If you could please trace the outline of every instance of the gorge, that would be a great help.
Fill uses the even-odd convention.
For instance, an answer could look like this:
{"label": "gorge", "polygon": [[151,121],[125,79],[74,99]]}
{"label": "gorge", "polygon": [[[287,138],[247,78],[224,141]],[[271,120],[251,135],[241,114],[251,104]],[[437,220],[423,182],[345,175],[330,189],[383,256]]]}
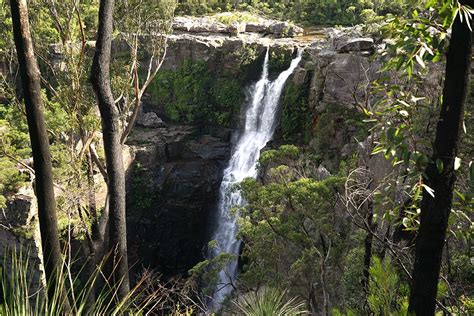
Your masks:
{"label": "gorge", "polygon": [[[120,276],[130,277],[132,303],[128,304],[127,289],[112,304],[125,314],[174,315],[390,315],[407,314],[422,202],[434,196],[424,170],[459,176],[455,183],[452,209],[446,237],[436,245],[444,247],[436,308],[462,315],[472,307],[471,236],[474,174],[472,124],[473,89],[469,94],[463,118],[459,111],[460,147],[449,144],[457,156],[430,158],[443,104],[444,63],[451,31],[436,23],[425,25],[424,19],[438,20],[435,9],[417,9],[405,19],[401,4],[383,2],[382,9],[373,7],[372,1],[318,3],[332,23],[317,23],[323,11],[304,12],[317,4],[293,2],[240,1],[239,5],[219,1],[211,4],[142,0],[116,2],[111,44],[110,74],[111,106],[114,124],[105,126],[89,82],[91,57],[106,46],[94,41],[98,3],[63,4],[78,16],[57,21],[32,9],[32,24],[43,31],[42,17],[49,21],[46,32],[33,32],[41,72],[41,92],[52,161],[59,244],[63,252],[66,281],[78,315],[109,300],[100,291],[120,285]],[[9,298],[10,272],[17,268],[15,249],[28,254],[23,280],[27,280],[26,301],[43,300],[45,282],[38,219],[36,176],[25,119],[22,84],[17,80],[15,48],[0,37],[0,254],[5,260],[0,265],[0,312]],[[120,217],[110,202],[111,183],[107,157],[123,157],[125,187],[115,194],[127,204]],[[100,276],[96,285],[95,272],[108,273],[119,254],[111,240],[119,235],[130,273]],[[104,136],[122,134],[114,155],[106,155]],[[120,221],[120,235],[107,224],[113,216]],[[45,0],[31,4],[47,10],[46,3],[59,6],[56,1]],[[258,313],[251,308],[273,305],[273,311]],[[278,20],[297,16],[295,22]],[[335,21],[347,21],[341,27]]]}
{"label": "gorge", "polygon": [[[141,119],[127,142],[131,149],[133,162],[129,170],[129,201],[128,222],[130,247],[139,253],[131,255],[147,266],[155,266],[166,275],[187,274],[188,270],[208,255],[207,242],[213,238],[215,216],[219,199],[220,183],[231,158],[232,145],[239,141],[239,131],[243,131],[251,121],[246,121],[246,105],[251,104],[252,92],[247,90],[249,86],[263,88],[262,69],[268,46],[268,82],[273,82],[289,67],[296,55],[296,51],[301,50],[301,62],[291,66],[292,72],[285,72],[285,80],[280,80],[280,107],[273,118],[265,113],[265,120],[274,119],[271,128],[275,135],[268,149],[286,143],[309,144],[320,152],[326,168],[334,169],[341,157],[347,157],[357,145],[351,135],[358,133],[357,127],[343,123],[353,115],[353,94],[363,97],[362,85],[377,74],[369,58],[375,46],[372,39],[363,38],[359,29],[349,29],[342,31],[330,28],[319,30],[316,34],[305,37],[274,39],[258,36],[254,33],[244,33],[237,36],[224,35],[207,30],[200,33],[179,31],[170,36],[168,51],[162,70],[144,102],[142,118],[157,116],[163,120],[154,124]],[[258,158],[260,149],[251,157],[241,177],[253,175],[253,164]],[[311,136],[320,134],[319,130],[331,133],[327,139],[333,140],[326,143],[325,139]],[[248,140],[263,143],[257,147],[265,146],[269,138],[258,140],[254,138]],[[195,92],[210,86],[210,93],[204,95]],[[178,81],[171,73],[179,73],[180,78],[189,78],[189,81]],[[370,77],[366,79],[366,66],[370,69]],[[164,95],[159,92],[168,90],[174,93]]]}
{"label": "gorge", "polygon": [[[354,93],[364,95],[359,85],[369,79],[363,77],[366,67],[372,67],[368,57],[375,49],[374,40],[365,37],[359,28],[340,30],[333,28],[320,28],[313,34],[297,37],[287,37],[280,31],[288,26],[284,23],[274,22],[274,38],[264,36],[270,26],[247,25],[247,30],[238,34],[221,33],[224,27],[216,28],[214,22],[199,26],[201,22],[188,18],[177,18],[175,30],[168,38],[168,51],[160,74],[145,96],[142,113],[127,142],[125,159],[128,177],[127,217],[130,261],[138,263],[131,270],[147,267],[157,269],[167,277],[187,274],[190,269],[208,255],[207,242],[212,239],[214,215],[220,196],[221,181],[232,158],[232,143],[238,142],[232,137],[253,124],[266,124],[266,134],[259,139],[248,136],[247,141],[255,141],[253,154],[236,181],[246,176],[254,176],[254,165],[262,148],[275,132],[269,148],[288,142],[304,143],[320,148],[327,168],[331,169],[341,157],[349,154],[350,135],[356,133],[356,129],[349,125],[330,130],[332,142],[326,144],[313,137],[326,124],[340,124],[350,116]],[[30,245],[30,227],[36,218],[31,183],[12,198],[0,219],[2,224],[17,231],[28,231],[26,239],[1,228],[5,241],[0,248],[2,254],[18,243]],[[256,82],[253,101],[258,105],[269,104],[274,107],[280,98],[280,109],[271,108],[255,114],[263,115],[263,120],[245,119],[247,87]],[[55,64],[62,65],[61,52],[54,45],[51,55]],[[36,247],[29,246],[33,258],[31,262],[35,267],[39,263]],[[190,80],[178,83],[171,73],[177,73]],[[114,43],[114,50],[118,53],[126,49],[121,43]],[[332,104],[347,104],[339,109],[332,114]],[[210,93],[205,95],[196,94],[197,89],[209,89]],[[103,203],[103,187],[99,187],[98,202]],[[260,87],[263,101],[255,94]],[[322,116],[327,116],[323,122],[316,121]],[[181,25],[195,25],[191,29]],[[301,56],[295,57],[296,51],[300,51]],[[375,76],[375,70],[371,70],[370,76]],[[170,94],[162,95],[167,88]],[[13,219],[25,217],[20,222]],[[297,105],[301,111],[293,111]],[[235,252],[239,244],[234,244]]]}

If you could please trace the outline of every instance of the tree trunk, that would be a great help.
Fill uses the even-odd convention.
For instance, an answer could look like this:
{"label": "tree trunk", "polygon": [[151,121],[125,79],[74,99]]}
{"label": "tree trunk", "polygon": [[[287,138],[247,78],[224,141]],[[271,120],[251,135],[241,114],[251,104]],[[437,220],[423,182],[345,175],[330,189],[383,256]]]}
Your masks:
{"label": "tree trunk", "polygon": [[[41,97],[40,75],[33,48],[33,44],[30,31],[26,0],[10,0],[14,38],[17,53],[27,118],[35,171],[35,192],[38,203],[38,214],[40,229],[45,273],[48,286],[48,297],[52,301],[55,293],[62,286],[57,282],[61,276],[63,261],[61,255],[58,230],[57,226],[56,207],[54,192],[52,166],[47,132],[43,112],[43,105]],[[69,306],[66,296],[63,296],[64,306],[67,310]]]}
{"label": "tree trunk", "polygon": [[104,146],[108,179],[109,212],[110,220],[109,238],[110,244],[109,253],[113,260],[109,260],[111,264],[111,283],[117,290],[117,295],[119,299],[125,298],[129,292],[129,278],[126,237],[125,198],[125,173],[123,164],[122,147],[120,139],[121,133],[118,109],[115,105],[110,84],[110,71],[111,47],[114,0],[100,0],[99,19],[96,47],[91,72],[90,80],[96,95],[101,116]]}
{"label": "tree trunk", "polygon": [[[424,190],[421,205],[421,219],[419,231],[416,241],[415,260],[412,285],[409,303],[409,312],[418,315],[434,315],[438,282],[449,215],[451,209],[455,175],[454,165],[463,116],[471,58],[471,33],[466,22],[462,23],[458,15],[452,29],[452,34],[447,59],[445,79],[443,94],[443,102],[437,127],[432,158],[425,171],[425,183],[434,190],[434,197]],[[440,173],[436,166],[436,160],[441,160],[444,167]],[[459,2],[473,6],[474,0]]]}
{"label": "tree trunk", "polygon": [[375,226],[373,222],[373,215],[371,207],[366,219],[371,231],[367,233],[364,242],[364,253],[363,274],[362,285],[366,295],[368,294],[370,278],[370,271],[369,273],[370,268],[372,255],[373,239],[373,234]]}

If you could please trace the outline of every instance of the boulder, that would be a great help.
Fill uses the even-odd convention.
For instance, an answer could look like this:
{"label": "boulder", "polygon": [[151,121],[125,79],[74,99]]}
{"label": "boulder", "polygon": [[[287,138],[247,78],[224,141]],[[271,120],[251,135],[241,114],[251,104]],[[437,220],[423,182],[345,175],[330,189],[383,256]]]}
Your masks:
{"label": "boulder", "polygon": [[356,100],[359,101],[364,100],[368,91],[365,90],[367,83],[376,79],[378,69],[377,65],[366,57],[353,54],[337,54],[333,56],[331,61],[324,71],[325,73],[323,92],[323,101],[330,104],[336,104],[352,106]]}
{"label": "boulder", "polygon": [[316,173],[315,175],[316,179],[321,180],[323,180],[331,176],[331,174],[323,165],[319,165],[315,173]]}
{"label": "boulder", "polygon": [[233,22],[228,28],[228,32],[233,35],[237,35],[246,31],[246,25],[245,23],[237,22]]}
{"label": "boulder", "polygon": [[155,128],[162,127],[166,125],[161,118],[159,118],[155,112],[149,112],[145,113],[138,117],[137,124],[141,126],[151,128]]}
{"label": "boulder", "polygon": [[337,47],[337,51],[340,53],[359,52],[372,52],[375,50],[374,41],[372,38],[353,38],[341,43],[339,47]]}
{"label": "boulder", "polygon": [[284,37],[288,34],[290,26],[289,27],[289,23],[285,22],[275,22],[269,26],[270,33],[271,33],[276,36],[280,37]]}
{"label": "boulder", "polygon": [[288,22],[273,22],[269,27],[269,29],[270,33],[277,37],[292,37],[303,34],[303,30],[302,28],[292,24]]}
{"label": "boulder", "polygon": [[295,25],[291,25],[289,31],[288,35],[291,37],[295,37],[298,36],[303,35],[304,31],[304,29],[300,27]]}
{"label": "boulder", "polygon": [[173,30],[184,31],[189,31],[191,28],[193,24],[193,20],[189,18],[185,17],[175,17],[173,21],[172,26]]}
{"label": "boulder", "polygon": [[294,71],[292,80],[294,84],[298,86],[302,85],[305,81],[308,74],[308,72],[306,69],[306,68],[301,67],[297,67]]}
{"label": "boulder", "polygon": [[246,26],[245,31],[251,33],[268,33],[269,31],[269,25],[268,23],[258,22],[250,22],[246,24]]}

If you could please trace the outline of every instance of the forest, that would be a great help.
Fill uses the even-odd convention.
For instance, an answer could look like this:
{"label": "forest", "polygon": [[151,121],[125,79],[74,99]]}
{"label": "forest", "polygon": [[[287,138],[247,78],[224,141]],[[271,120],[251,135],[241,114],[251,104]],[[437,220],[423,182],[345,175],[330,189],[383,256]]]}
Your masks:
{"label": "forest", "polygon": [[474,130],[473,0],[269,0],[61,0],[0,0],[0,316],[33,315],[326,315],[474,315]]}

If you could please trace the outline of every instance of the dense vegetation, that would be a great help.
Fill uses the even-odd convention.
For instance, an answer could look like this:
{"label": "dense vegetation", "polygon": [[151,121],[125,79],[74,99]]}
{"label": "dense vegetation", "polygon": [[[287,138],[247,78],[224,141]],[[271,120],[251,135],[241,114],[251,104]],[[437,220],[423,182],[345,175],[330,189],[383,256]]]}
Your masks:
{"label": "dense vegetation", "polygon": [[[18,77],[21,50],[15,50],[12,31],[15,17],[6,0],[0,0],[0,211],[6,210],[18,189],[31,185],[42,163],[33,163],[30,136],[33,132],[26,121],[33,102],[27,101],[32,92],[41,101],[33,106],[43,112],[51,158],[58,223],[54,228],[61,237],[54,241],[65,248],[55,274],[47,272],[46,295],[26,282],[31,265],[21,254],[8,251],[0,265],[0,315],[73,313],[79,315],[114,313],[138,314],[151,310],[165,314],[192,315],[206,310],[205,301],[215,289],[217,273],[236,255],[225,253],[199,263],[184,278],[163,279],[159,272],[140,267],[131,270],[131,289],[122,287],[129,268],[121,256],[126,250],[116,248],[118,239],[126,239],[124,220],[116,200],[125,200],[124,177],[122,160],[115,160],[132,130],[143,102],[153,110],[162,112],[167,125],[196,125],[201,132],[238,127],[245,86],[253,79],[261,56],[251,47],[245,47],[245,53],[233,52],[244,72],[215,74],[208,63],[187,60],[175,70],[159,69],[165,56],[166,37],[174,14],[200,15],[228,11],[245,11],[306,25],[352,25],[371,21],[370,30],[386,43],[378,50],[380,73],[376,80],[363,82],[363,97],[350,104],[328,104],[318,110],[309,99],[310,76],[300,83],[289,81],[281,97],[280,123],[274,141],[258,160],[258,179],[248,178],[237,186],[247,204],[239,207],[239,237],[244,241],[234,293],[223,305],[224,312],[252,315],[295,315],[317,313],[328,315],[405,315],[410,311],[420,312],[420,303],[448,314],[474,314],[474,277],[472,259],[474,192],[474,88],[466,94],[471,53],[458,38],[469,36],[473,1],[280,1],[209,1],[205,3],[182,1],[116,1],[114,13],[101,11],[100,21],[110,28],[98,30],[99,1],[28,1],[28,10],[35,53],[41,76],[36,79],[42,90],[30,91]],[[132,211],[145,212],[154,199],[141,165],[136,164],[131,172],[130,192],[134,194]],[[34,235],[35,216],[30,226],[19,229],[6,226],[0,216],[2,228],[25,239]],[[286,67],[291,56],[272,52],[270,70],[275,72]],[[113,36],[116,42],[109,61],[99,59]],[[423,270],[434,272],[430,288]],[[115,152],[110,150],[108,136],[115,136]],[[91,45],[98,32],[105,44]],[[433,293],[426,303],[416,293]],[[440,251],[434,261],[427,249]],[[108,95],[108,109],[101,97],[104,90]],[[114,224],[107,235],[105,228],[108,219]],[[92,71],[95,95],[90,82],[92,63],[96,71]],[[336,139],[343,142],[344,150],[335,145]],[[112,0],[102,0],[102,4],[114,5]],[[110,73],[100,73],[110,65]],[[426,84],[435,77],[436,85]]]}
{"label": "dense vegetation", "polygon": [[244,98],[239,79],[233,78],[218,78],[209,71],[208,66],[205,62],[194,63],[187,60],[177,71],[163,71],[159,73],[157,77],[150,86],[149,90],[152,100],[159,100],[160,104],[163,104],[166,116],[173,122],[180,123],[191,123],[206,126],[211,126],[216,124],[220,127],[230,127],[233,119],[239,110]]}
{"label": "dense vegetation", "polygon": [[389,14],[396,15],[402,13],[407,7],[408,1],[399,0],[391,1],[381,0],[355,1],[351,0],[335,1],[302,0],[292,1],[265,1],[255,0],[233,1],[213,1],[197,2],[191,1],[179,1],[177,8],[177,14],[199,15],[236,10],[253,12],[265,15],[280,20],[290,20],[305,25],[352,25],[360,23],[378,16],[383,16]]}

